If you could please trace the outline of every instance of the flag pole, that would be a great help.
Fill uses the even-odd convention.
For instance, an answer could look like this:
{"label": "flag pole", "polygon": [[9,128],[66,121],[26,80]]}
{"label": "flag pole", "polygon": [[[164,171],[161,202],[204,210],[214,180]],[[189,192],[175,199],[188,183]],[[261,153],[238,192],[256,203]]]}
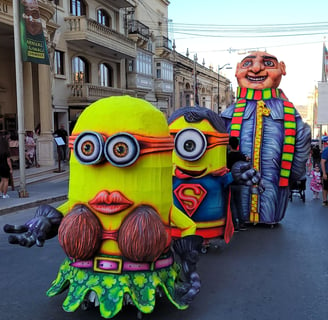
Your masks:
{"label": "flag pole", "polygon": [[323,61],[322,66],[322,77],[321,81],[323,82],[327,82],[326,65],[326,61],[327,49],[325,43],[325,38],[324,36],[323,46],[323,50],[322,63]]}
{"label": "flag pole", "polygon": [[20,19],[19,0],[13,0],[13,14],[14,36],[15,58],[16,89],[17,110],[18,126],[19,152],[19,168],[20,176],[19,197],[28,197],[28,194],[26,190],[25,162],[25,130],[24,119],[23,78],[22,56],[21,54],[20,31]]}

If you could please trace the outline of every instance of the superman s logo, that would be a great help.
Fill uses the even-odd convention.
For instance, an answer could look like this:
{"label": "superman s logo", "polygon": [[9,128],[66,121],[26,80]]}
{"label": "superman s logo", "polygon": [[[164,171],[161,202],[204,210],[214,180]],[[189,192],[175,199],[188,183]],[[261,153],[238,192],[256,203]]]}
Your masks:
{"label": "superman s logo", "polygon": [[191,217],[201,204],[207,193],[207,191],[199,184],[180,184],[174,191],[174,193],[180,203],[189,217]]}

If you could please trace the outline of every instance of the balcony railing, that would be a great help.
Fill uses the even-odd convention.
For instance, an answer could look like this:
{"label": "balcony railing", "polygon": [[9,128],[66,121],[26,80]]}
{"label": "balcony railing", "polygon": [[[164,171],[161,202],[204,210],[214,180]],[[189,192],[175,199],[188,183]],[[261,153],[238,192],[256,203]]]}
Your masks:
{"label": "balcony railing", "polygon": [[172,48],[172,41],[170,40],[166,37],[162,36],[158,36],[156,39],[156,50],[155,48],[156,55],[161,57],[166,58],[171,54]]}
{"label": "balcony railing", "polygon": [[168,39],[169,38],[163,36],[159,36],[158,38],[157,36],[156,43],[156,47],[161,47],[165,48],[169,50],[172,50],[172,41]]}
{"label": "balcony railing", "polygon": [[102,3],[107,6],[109,4],[110,4],[115,7],[119,8],[136,7],[136,4],[134,0],[99,0],[100,3]]}
{"label": "balcony railing", "polygon": [[86,18],[85,16],[71,16],[69,17],[65,17],[66,24],[66,28],[65,37],[67,41],[73,41],[86,40],[94,45],[100,45],[118,53],[130,57],[136,57],[136,47],[134,42],[124,35],[108,27],[101,24],[94,20]]}
{"label": "balcony railing", "polygon": [[138,34],[148,38],[150,37],[150,34],[149,27],[148,27],[139,21],[137,20],[130,20],[128,23],[128,33],[133,34]]}
{"label": "balcony railing", "polygon": [[128,84],[128,88],[134,90],[142,91],[143,90],[150,91],[152,90],[154,85],[154,81],[152,77],[146,75],[134,73],[128,73],[127,78]]}
{"label": "balcony railing", "polygon": [[173,81],[167,81],[160,79],[156,79],[155,82],[155,90],[156,94],[172,94],[173,92]]}
{"label": "balcony railing", "polygon": [[68,99],[70,102],[87,101],[95,101],[99,99],[104,97],[113,96],[128,95],[135,96],[135,91],[126,89],[107,87],[97,85],[82,83],[74,83],[68,85],[69,90],[70,94]]}

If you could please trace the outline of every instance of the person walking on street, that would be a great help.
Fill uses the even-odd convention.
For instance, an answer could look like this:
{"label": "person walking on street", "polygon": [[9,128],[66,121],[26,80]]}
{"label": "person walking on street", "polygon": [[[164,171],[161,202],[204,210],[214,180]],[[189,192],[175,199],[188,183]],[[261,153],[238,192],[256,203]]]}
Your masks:
{"label": "person walking on street", "polygon": [[328,170],[328,147],[326,147],[323,151],[321,155],[321,162],[322,180],[323,184],[322,189],[322,205],[324,206],[328,206],[327,196],[328,194],[328,180],[327,176]]}
{"label": "person walking on street", "polygon": [[314,169],[316,164],[320,164],[321,158],[321,154],[320,149],[318,145],[315,145],[312,149],[313,166]]}
{"label": "person walking on street", "polygon": [[0,197],[4,198],[9,198],[9,196],[7,193],[9,180],[12,173],[12,166],[9,149],[9,145],[7,140],[5,137],[1,137],[3,138],[0,138],[0,175],[1,179],[0,184]]}
{"label": "person walking on street", "polygon": [[322,181],[320,167],[317,163],[314,168],[311,172],[310,190],[313,192],[313,199],[319,199],[319,193],[322,192]]}

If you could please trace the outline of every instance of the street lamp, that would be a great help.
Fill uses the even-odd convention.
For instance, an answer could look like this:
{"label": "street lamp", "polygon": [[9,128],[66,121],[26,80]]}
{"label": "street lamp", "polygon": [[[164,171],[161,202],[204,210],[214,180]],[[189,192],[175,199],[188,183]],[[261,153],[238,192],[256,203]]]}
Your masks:
{"label": "street lamp", "polygon": [[218,64],[218,93],[217,100],[218,114],[220,114],[220,94],[219,90],[220,84],[220,70],[224,69],[222,68],[228,69],[232,69],[232,66],[231,68],[230,63],[228,63],[224,64],[221,68]]}

